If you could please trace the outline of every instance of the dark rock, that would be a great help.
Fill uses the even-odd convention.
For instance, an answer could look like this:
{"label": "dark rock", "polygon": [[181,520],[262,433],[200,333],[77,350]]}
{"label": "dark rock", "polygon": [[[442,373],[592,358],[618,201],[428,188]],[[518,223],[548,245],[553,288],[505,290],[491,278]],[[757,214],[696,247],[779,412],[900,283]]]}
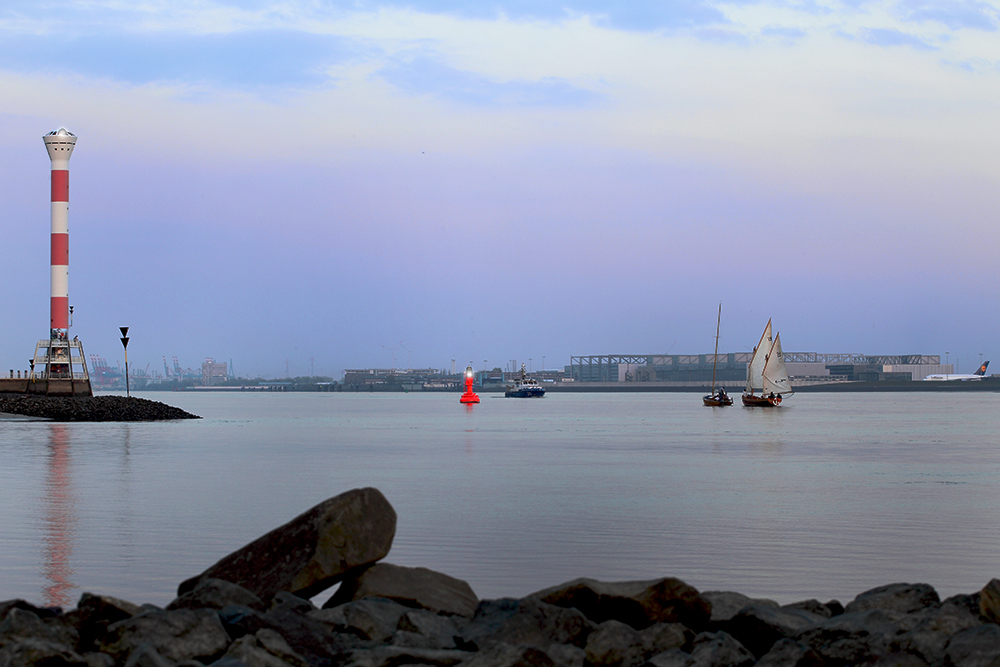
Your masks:
{"label": "dark rock", "polygon": [[707,591],[701,593],[701,597],[709,603],[711,610],[710,621],[713,627],[720,627],[721,623],[728,621],[742,609],[752,604],[778,606],[777,602],[764,599],[754,599],[737,592],[725,591]]}
{"label": "dark rock", "polygon": [[917,655],[929,664],[941,664],[944,659],[946,645],[954,634],[981,624],[980,618],[969,611],[967,607],[945,602],[940,607],[928,608],[915,614],[921,617],[916,626],[897,637],[889,646],[893,652],[903,652]]}
{"label": "dark rock", "polygon": [[280,633],[274,630],[265,628],[258,631],[256,634],[257,639],[261,647],[273,655],[294,667],[308,667],[308,663],[303,657],[296,653]]}
{"label": "dark rock", "polygon": [[548,645],[545,649],[545,653],[553,662],[558,667],[584,667],[586,654],[585,650],[573,645],[567,644],[557,644],[553,643]]}
{"label": "dark rock", "polygon": [[845,613],[845,609],[843,605],[837,600],[831,600],[825,603],[825,605],[831,612],[831,617],[840,615]]}
{"label": "dark rock", "polygon": [[695,635],[691,630],[681,624],[675,623],[659,623],[640,631],[640,637],[645,653],[649,656],[674,648],[685,648],[691,645]]}
{"label": "dark rock", "polygon": [[862,612],[851,612],[825,620],[816,627],[797,636],[797,640],[808,645],[827,662],[836,665],[856,664],[872,660],[891,652],[890,647],[898,636],[914,628],[920,621],[919,617],[882,609],[874,609]]}
{"label": "dark rock", "polygon": [[749,667],[755,663],[753,655],[737,640],[725,632],[721,631],[717,633],[702,633],[694,638],[691,653],[693,667]]}
{"label": "dark rock", "polygon": [[349,659],[344,663],[345,667],[395,667],[401,665],[425,665],[431,667],[452,667],[459,664],[467,665],[472,663],[468,659],[474,655],[463,651],[447,650],[421,649],[390,646],[381,646],[370,649],[356,650],[351,653]]}
{"label": "dark rock", "polygon": [[737,640],[757,657],[761,657],[771,650],[774,643],[783,638],[790,638],[817,626],[827,618],[800,609],[753,604],[744,608],[723,626],[726,632]]}
{"label": "dark rock", "polygon": [[[308,615],[299,613],[288,608],[280,607],[268,612],[265,617],[269,628],[278,632],[286,641],[289,647],[311,665],[323,665],[341,660],[354,649],[372,647],[374,643],[361,639],[355,634],[335,632],[333,627]],[[260,637],[262,631],[258,631],[256,636]],[[321,614],[320,610],[311,613]]]}
{"label": "dark rock", "polygon": [[1000,579],[994,578],[979,592],[979,613],[983,618],[992,623],[1000,623]]}
{"label": "dark rock", "polygon": [[230,645],[222,659],[212,664],[218,667],[223,667],[221,663],[227,659],[233,660],[247,667],[292,667],[289,663],[274,655],[262,647],[257,637],[253,635],[246,635]]}
{"label": "dark rock", "polygon": [[830,618],[834,615],[831,609],[825,604],[821,603],[815,599],[810,599],[785,605],[781,605],[783,609],[796,609],[808,612],[824,618]]}
{"label": "dark rock", "polygon": [[672,649],[653,656],[645,663],[643,667],[691,667],[694,663],[694,659],[690,654],[678,649]]}
{"label": "dark rock", "polygon": [[59,613],[59,609],[41,607],[37,607],[21,599],[13,599],[0,602],[0,621],[2,621],[12,609],[20,609],[24,611],[30,611],[40,618],[45,618],[54,616]]}
{"label": "dark rock", "polygon": [[81,596],[76,608],[77,625],[80,637],[79,644],[81,649],[88,651],[94,648],[96,641],[105,634],[110,624],[127,619],[142,612],[141,608],[133,603],[109,596],[96,595],[85,592]]}
{"label": "dark rock", "polygon": [[956,633],[950,640],[946,648],[945,659],[945,665],[952,667],[997,667],[1000,663],[1000,626],[992,623],[987,623]]}
{"label": "dark rock", "polygon": [[[214,662],[210,663],[210,667],[249,667],[237,659],[229,656],[225,656]],[[188,667],[197,667],[195,664]]]}
{"label": "dark rock", "polygon": [[57,621],[56,617],[49,616],[45,621],[35,613],[18,607],[14,607],[8,611],[6,616],[0,623],[0,647],[22,640],[37,640],[69,648],[75,647],[79,638],[78,632],[72,627]]}
{"label": "dark rock", "polygon": [[260,598],[250,591],[236,584],[218,578],[208,578],[198,583],[191,591],[174,599],[166,608],[167,610],[182,609],[200,609],[204,608],[220,610],[230,605],[244,605],[253,609],[264,610],[264,605]]}
{"label": "dark rock", "polygon": [[460,626],[456,644],[461,650],[480,650],[496,643],[505,643],[514,646],[523,644],[544,648],[552,644],[570,644],[583,648],[594,626],[579,610],[547,604],[535,599],[527,598],[523,600],[508,599],[481,601],[474,617]]}
{"label": "dark rock", "polygon": [[265,614],[244,605],[230,605],[218,611],[218,615],[225,631],[231,639],[235,640],[247,634],[256,634],[260,629],[271,627],[271,623]]}
{"label": "dark rock", "polygon": [[69,647],[61,643],[42,638],[26,637],[9,642],[0,648],[0,664],[4,667],[88,667],[87,661]]}
{"label": "dark rock", "polygon": [[143,644],[148,642],[163,657],[173,661],[192,659],[208,661],[222,654],[226,649],[230,640],[217,614],[208,610],[183,610],[146,612],[112,624],[108,628],[107,633],[99,642],[100,651],[113,656],[119,664],[133,651]]}
{"label": "dark rock", "polygon": [[981,616],[981,600],[980,591],[972,594],[958,594],[945,599],[941,605],[951,604],[965,609],[975,616],[980,617],[980,620],[984,620]]}
{"label": "dark rock", "polygon": [[138,645],[129,655],[125,663],[124,667],[174,667],[174,663],[163,657],[150,643],[145,643]]}
{"label": "dark rock", "polygon": [[88,667],[113,667],[114,663],[114,659],[108,654],[97,652],[87,652],[82,654],[83,659],[86,661]]}
{"label": "dark rock", "polygon": [[588,637],[585,649],[586,654],[585,665],[597,667],[612,666],[630,667],[644,663],[646,656],[641,645],[639,631],[624,623],[614,620],[609,620],[599,625]]}
{"label": "dark rock", "polygon": [[333,628],[335,632],[351,633],[365,639],[381,643],[388,641],[396,631],[401,618],[409,609],[398,603],[384,598],[363,598],[337,607],[318,610],[309,614],[310,618],[321,621]]}
{"label": "dark rock", "polygon": [[805,644],[791,639],[786,638],[778,640],[766,654],[756,663],[758,667],[825,667],[826,663],[812,648]]}
{"label": "dark rock", "polygon": [[409,607],[426,609],[440,613],[472,617],[480,600],[466,582],[426,568],[413,568],[384,563],[379,563],[363,571],[355,577],[345,578],[340,587],[323,607],[332,607],[364,597],[381,597],[391,599]]}
{"label": "dark rock", "polygon": [[940,599],[934,588],[927,584],[919,584],[897,583],[874,588],[864,592],[859,595],[845,607],[845,613],[861,612],[873,609],[881,609],[907,613],[919,610],[939,603]]}
{"label": "dark rock", "polygon": [[903,652],[899,653],[893,653],[876,657],[870,661],[865,663],[864,667],[929,667],[929,664],[918,656],[908,653]]}
{"label": "dark rock", "polygon": [[462,667],[555,667],[555,661],[544,651],[535,646],[521,645],[513,645],[505,643],[498,643],[476,654],[467,661],[462,663]]}
{"label": "dark rock", "polygon": [[585,649],[585,664],[596,666],[614,666],[630,667],[645,663],[650,657],[668,650],[686,646],[693,638],[690,630],[679,624],[657,624],[639,631],[620,621],[610,620],[599,625],[588,637]]}
{"label": "dark rock", "polygon": [[364,488],[352,490],[327,500],[222,559],[201,574],[182,583],[177,590],[181,597],[207,578],[218,578],[238,584],[267,602],[281,591],[289,591],[304,598],[310,598],[337,582],[354,570],[364,568],[378,561],[388,553],[395,531],[397,514],[378,489]]}
{"label": "dark rock", "polygon": [[[457,626],[453,617],[439,615],[427,610],[408,610],[399,620],[397,626],[397,634],[405,633],[414,637],[407,639],[400,639],[400,645],[409,645],[415,647],[447,649],[456,649],[455,637],[458,632]],[[392,643],[397,644],[395,635]]]}
{"label": "dark rock", "polygon": [[579,609],[587,618],[596,623],[601,623],[608,620],[618,620],[638,629],[660,622],[680,623],[695,630],[707,628],[711,613],[708,602],[702,598],[696,589],[675,578],[664,578],[656,580],[606,583],[591,579],[579,579],[534,593],[529,597],[562,607]]}
{"label": "dark rock", "polygon": [[310,612],[317,611],[317,607],[309,600],[289,592],[285,591],[281,591],[274,596],[271,600],[269,611],[274,611],[279,609],[292,611],[301,614],[306,614]]}
{"label": "dark rock", "polygon": [[9,394],[0,394],[0,412],[30,416],[59,421],[119,422],[173,420],[182,419],[196,419],[201,418],[185,411],[159,402],[135,397],[109,396],[79,397],[53,397],[41,395]]}

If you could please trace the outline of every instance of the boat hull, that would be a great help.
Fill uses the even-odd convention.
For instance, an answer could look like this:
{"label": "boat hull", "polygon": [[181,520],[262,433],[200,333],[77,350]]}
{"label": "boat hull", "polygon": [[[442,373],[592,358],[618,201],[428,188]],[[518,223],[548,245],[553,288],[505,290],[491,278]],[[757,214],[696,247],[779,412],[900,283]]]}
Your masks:
{"label": "boat hull", "polygon": [[781,402],[781,397],[780,395],[770,398],[760,395],[743,393],[742,398],[743,406],[778,407]]}
{"label": "boat hull", "polygon": [[703,402],[705,406],[716,407],[731,406],[733,403],[733,399],[728,396],[721,400],[717,395],[708,395],[703,397]]}
{"label": "boat hull", "polygon": [[526,398],[539,398],[544,396],[545,390],[541,388],[523,388],[521,389],[507,389],[505,392],[505,397]]}

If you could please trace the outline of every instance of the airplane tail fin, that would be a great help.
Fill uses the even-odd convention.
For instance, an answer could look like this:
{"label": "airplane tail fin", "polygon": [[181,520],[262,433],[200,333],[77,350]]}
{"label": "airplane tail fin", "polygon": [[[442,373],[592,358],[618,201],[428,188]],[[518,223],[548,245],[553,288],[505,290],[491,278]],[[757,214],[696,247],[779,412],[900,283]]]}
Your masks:
{"label": "airplane tail fin", "polygon": [[990,362],[986,360],[986,362],[982,364],[979,368],[974,374],[980,376],[985,376],[987,368]]}

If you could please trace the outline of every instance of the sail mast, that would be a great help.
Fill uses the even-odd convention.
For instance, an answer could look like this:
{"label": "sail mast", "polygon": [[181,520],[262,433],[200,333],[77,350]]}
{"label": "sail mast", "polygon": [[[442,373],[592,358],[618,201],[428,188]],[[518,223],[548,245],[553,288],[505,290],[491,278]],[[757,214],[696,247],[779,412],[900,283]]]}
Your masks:
{"label": "sail mast", "polygon": [[719,333],[721,321],[721,303],[720,301],[717,324],[717,333],[715,339],[715,350],[713,366],[712,389],[712,394],[715,394],[714,390],[716,377],[716,373],[718,349]]}

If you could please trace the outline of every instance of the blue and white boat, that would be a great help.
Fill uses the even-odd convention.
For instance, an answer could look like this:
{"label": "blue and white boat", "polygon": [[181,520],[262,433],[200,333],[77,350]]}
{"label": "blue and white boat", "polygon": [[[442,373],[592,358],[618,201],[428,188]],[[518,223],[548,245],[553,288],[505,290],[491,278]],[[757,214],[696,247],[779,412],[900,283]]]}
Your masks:
{"label": "blue and white boat", "polygon": [[531,398],[536,397],[543,397],[545,393],[545,389],[533,378],[527,378],[524,365],[522,364],[520,372],[520,377],[514,380],[514,385],[506,385],[505,397]]}

